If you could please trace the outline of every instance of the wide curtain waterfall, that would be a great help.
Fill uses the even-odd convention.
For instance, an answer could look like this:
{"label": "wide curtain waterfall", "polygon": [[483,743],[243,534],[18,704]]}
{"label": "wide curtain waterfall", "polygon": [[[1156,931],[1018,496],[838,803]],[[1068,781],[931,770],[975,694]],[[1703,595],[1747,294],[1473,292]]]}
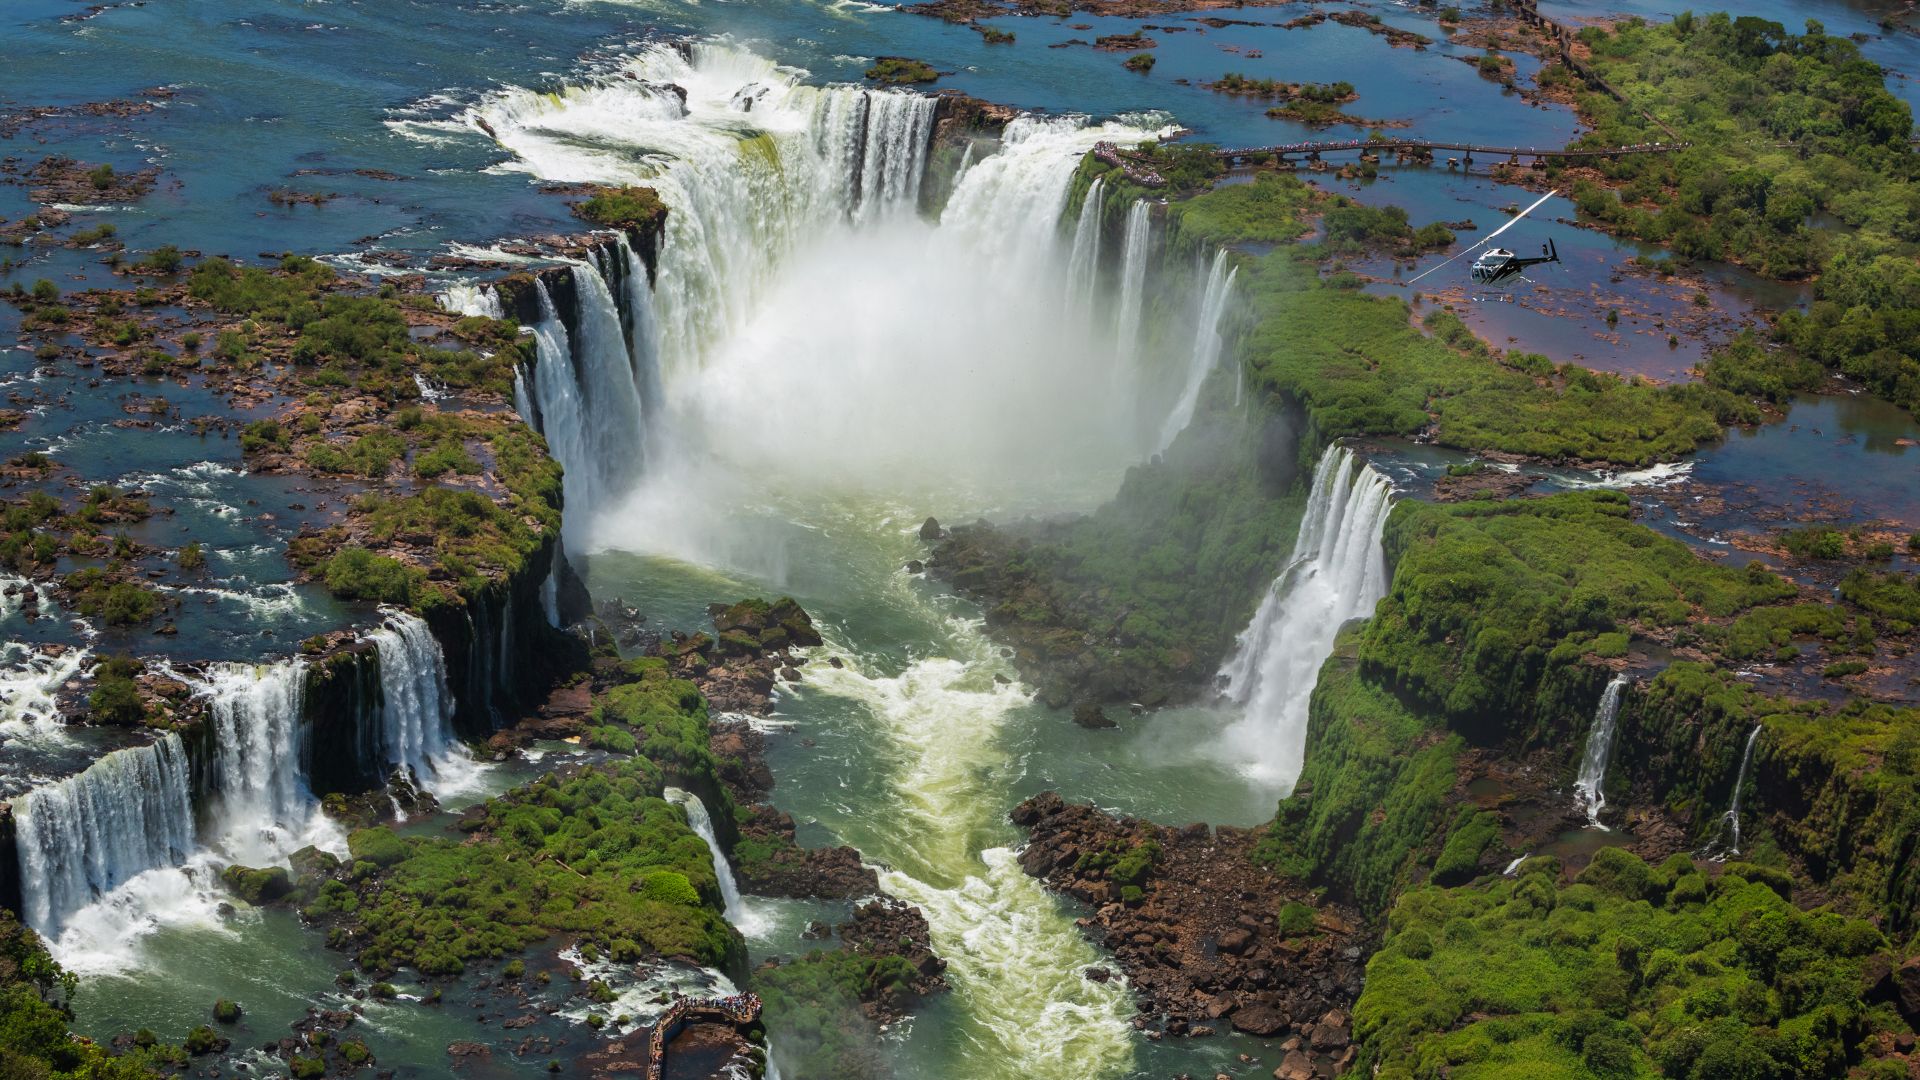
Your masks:
{"label": "wide curtain waterfall", "polygon": [[1320,668],[1331,653],[1338,630],[1349,620],[1370,615],[1388,584],[1380,539],[1392,504],[1390,482],[1342,446],[1329,447],[1319,462],[1292,557],[1269,589],[1222,671],[1226,697],[1245,711],[1227,733],[1228,746],[1256,778],[1288,788],[1298,776],[1304,755],[1309,700]]}
{"label": "wide curtain waterfall", "polygon": [[51,939],[56,938],[72,915],[147,870],[181,864],[195,848],[196,834],[189,763],[180,736],[168,733],[150,745],[119,750],[103,756],[83,773],[36,789],[16,802],[16,821],[24,921]]}

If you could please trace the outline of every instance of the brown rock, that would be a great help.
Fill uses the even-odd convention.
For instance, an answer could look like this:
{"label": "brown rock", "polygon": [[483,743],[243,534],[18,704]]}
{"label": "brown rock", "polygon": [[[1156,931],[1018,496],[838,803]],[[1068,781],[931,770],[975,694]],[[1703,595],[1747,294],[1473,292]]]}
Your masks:
{"label": "brown rock", "polygon": [[1217,941],[1218,948],[1222,951],[1237,954],[1245,950],[1252,940],[1252,935],[1244,927],[1236,927],[1220,935]]}
{"label": "brown rock", "polygon": [[1901,964],[1893,973],[1899,1007],[1903,1015],[1910,1019],[1920,1019],[1920,957],[1913,957]]}
{"label": "brown rock", "polygon": [[1288,1026],[1289,1018],[1284,1011],[1267,1004],[1255,1003],[1237,1008],[1230,1018],[1235,1029],[1250,1034],[1263,1037],[1270,1037],[1277,1034]]}
{"label": "brown rock", "polygon": [[1280,1065],[1272,1074],[1275,1080],[1315,1080],[1311,1057],[1297,1049],[1288,1052]]}

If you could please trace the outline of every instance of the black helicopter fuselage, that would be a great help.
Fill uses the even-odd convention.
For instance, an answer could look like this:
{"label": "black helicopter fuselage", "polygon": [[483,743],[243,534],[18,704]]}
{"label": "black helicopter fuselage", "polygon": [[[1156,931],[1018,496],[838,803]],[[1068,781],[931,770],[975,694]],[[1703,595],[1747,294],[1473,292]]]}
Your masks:
{"label": "black helicopter fuselage", "polygon": [[1505,249],[1494,249],[1484,253],[1471,266],[1471,278],[1478,285],[1497,285],[1520,276],[1527,267],[1547,263],[1558,262],[1557,250],[1550,239],[1543,247],[1543,255],[1538,257],[1520,257]]}

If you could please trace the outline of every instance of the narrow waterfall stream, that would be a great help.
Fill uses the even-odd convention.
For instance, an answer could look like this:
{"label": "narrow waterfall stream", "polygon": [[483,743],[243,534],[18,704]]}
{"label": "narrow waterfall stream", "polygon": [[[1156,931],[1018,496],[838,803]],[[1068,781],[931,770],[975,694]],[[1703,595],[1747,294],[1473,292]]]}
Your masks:
{"label": "narrow waterfall stream", "polygon": [[1763,730],[1763,725],[1756,724],[1745,742],[1740,764],[1733,787],[1729,808],[1723,816],[1721,836],[1727,839],[1727,847],[1712,854],[1715,861],[1724,861],[1727,857],[1740,855],[1742,798],[1756,743]]}
{"label": "narrow waterfall stream", "polygon": [[1621,702],[1628,678],[1619,674],[1607,683],[1596,712],[1583,755],[1580,771],[1574,786],[1576,807],[1584,812],[1591,827],[1605,830],[1606,826],[1600,822],[1600,814],[1605,805],[1604,782],[1615,739],[1616,723]]}
{"label": "narrow waterfall stream", "polygon": [[1119,276],[1119,293],[1114,336],[1124,360],[1133,360],[1138,346],[1142,319],[1144,295],[1152,236],[1151,204],[1143,199],[1132,202],[1127,215]]}
{"label": "narrow waterfall stream", "polygon": [[666,790],[666,798],[682,807],[687,814],[689,827],[705,842],[710,852],[714,870],[723,899],[726,919],[750,939],[760,927],[751,910],[741,895],[733,870],[719,841],[706,806],[699,796],[689,791],[671,787]]}
{"label": "narrow waterfall stream", "polygon": [[1195,337],[1184,382],[1179,397],[1160,430],[1154,454],[1165,453],[1179,434],[1192,421],[1204,382],[1219,363],[1223,344],[1220,324],[1227,308],[1238,267],[1228,267],[1228,253],[1223,248],[1215,253],[1200,296]]}
{"label": "narrow waterfall stream", "polygon": [[378,653],[383,701],[380,716],[381,742],[389,764],[406,770],[414,783],[440,798],[471,786],[478,768],[466,747],[458,741],[451,725],[455,705],[446,683],[445,663],[439,645],[422,619],[409,613],[389,609],[383,626],[368,634]]}
{"label": "narrow waterfall stream", "polygon": [[1227,699],[1244,708],[1244,718],[1227,731],[1227,742],[1235,754],[1252,763],[1252,772],[1261,780],[1288,789],[1299,774],[1304,754],[1308,703],[1320,668],[1330,654],[1339,628],[1350,620],[1368,615],[1384,594],[1388,579],[1380,541],[1391,506],[1391,483],[1344,447],[1334,446],[1321,455],[1292,557],[1275,579],[1222,671]]}
{"label": "narrow waterfall stream", "polygon": [[208,816],[215,823],[205,840],[229,861],[255,867],[285,862],[291,852],[310,845],[344,851],[344,834],[322,811],[308,783],[304,755],[308,742],[303,727],[303,703],[307,666],[298,658],[267,665],[215,665],[194,689],[208,698],[214,750],[209,782],[213,807]]}

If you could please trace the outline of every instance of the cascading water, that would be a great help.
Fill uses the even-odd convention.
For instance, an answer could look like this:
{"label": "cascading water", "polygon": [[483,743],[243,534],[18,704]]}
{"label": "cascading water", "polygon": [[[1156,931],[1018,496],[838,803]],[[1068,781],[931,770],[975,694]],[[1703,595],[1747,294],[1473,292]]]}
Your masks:
{"label": "cascading water", "polygon": [[1715,861],[1722,861],[1730,855],[1736,856],[1740,853],[1742,796],[1756,743],[1762,731],[1763,725],[1756,725],[1746,740],[1729,807],[1722,819],[1722,835],[1729,837],[1729,844],[1725,850],[1714,855]]}
{"label": "cascading water", "polygon": [[1371,614],[1387,585],[1381,538],[1391,507],[1391,486],[1385,477],[1357,459],[1348,448],[1335,446],[1326,451],[1318,465],[1292,558],[1274,581],[1221,673],[1227,698],[1245,709],[1241,720],[1228,729],[1227,741],[1236,758],[1248,762],[1253,777],[1289,788],[1297,777],[1304,755],[1308,704],[1320,667],[1331,653],[1337,632],[1349,620]]}
{"label": "cascading water", "polygon": [[468,785],[477,769],[465,747],[456,740],[451,724],[455,704],[447,686],[444,657],[426,622],[410,613],[388,609],[382,626],[368,635],[378,654],[382,696],[380,741],[389,764],[407,770],[414,783],[441,798]]}
{"label": "cascading water", "polygon": [[[1147,200],[1136,200],[1129,208],[1125,229],[1122,263],[1120,273],[1120,290],[1114,338],[1125,362],[1137,354],[1151,238],[1151,208]],[[1123,371],[1127,365],[1123,362],[1118,368]]]}
{"label": "cascading water", "polygon": [[92,654],[87,648],[69,648],[56,653],[38,651],[22,643],[8,642],[0,645],[0,741],[19,739],[58,739],[63,735],[57,694],[64,685],[78,676]]}
{"label": "cascading water", "polygon": [[665,793],[668,800],[682,806],[687,815],[689,827],[708,845],[714,871],[722,894],[726,919],[745,935],[752,936],[759,928],[758,922],[740,894],[732,869],[719,842],[709,814],[702,800],[692,792],[676,788],[668,788]]}
{"label": "cascading water", "polygon": [[1162,426],[1154,454],[1164,454],[1178,435],[1191,421],[1205,380],[1219,362],[1222,346],[1220,323],[1230,297],[1237,268],[1228,266],[1227,251],[1223,248],[1215,253],[1199,302],[1195,337],[1184,385],[1172,411]]}
{"label": "cascading water", "polygon": [[504,318],[504,311],[497,292],[492,286],[482,283],[454,282],[440,296],[440,302],[445,309],[455,314],[499,319]]}
{"label": "cascading water", "polygon": [[52,940],[76,913],[146,871],[182,864],[195,848],[195,830],[189,766],[180,736],[169,733],[147,746],[119,750],[103,756],[85,771],[65,780],[36,789],[16,802],[16,828],[25,922]]}
{"label": "cascading water", "polygon": [[297,658],[264,665],[221,664],[209,667],[203,680],[187,679],[208,702],[211,748],[207,785],[212,799],[208,843],[229,860],[254,867],[285,862],[294,851],[309,845],[340,850],[345,846],[339,829],[322,812],[308,784],[303,754],[307,743],[303,707],[307,667]]}
{"label": "cascading water", "polygon": [[579,310],[572,331],[562,319],[544,282],[535,285],[542,317],[535,328],[537,355],[529,381],[536,424],[563,467],[563,494],[569,506],[600,506],[614,500],[631,483],[644,459],[643,405],[622,314],[599,266],[591,260],[571,263]]}
{"label": "cascading water", "polygon": [[1100,221],[1102,204],[1103,179],[1095,178],[1085,195],[1076,223],[1066,278],[1066,303],[1070,311],[1091,311],[1098,284],[1101,237]]}
{"label": "cascading water", "polygon": [[1584,812],[1591,827],[1606,830],[1599,816],[1605,805],[1603,785],[1615,738],[1617,717],[1628,678],[1618,674],[1608,683],[1598,706],[1585,748],[1579,774],[1574,786],[1576,807]]}
{"label": "cascading water", "polygon": [[[1144,139],[1151,131],[1075,118],[1020,118],[1007,126],[997,152],[978,158],[958,177],[936,224],[918,217],[915,184],[872,179],[923,173],[932,107],[916,94],[875,103],[862,88],[800,86],[797,74],[725,46],[697,45],[686,54],[649,48],[612,77],[547,95],[509,89],[476,107],[467,118],[543,179],[648,184],[670,208],[651,297],[663,407],[645,477],[626,503],[610,507],[569,499],[570,519],[596,518],[589,543],[782,580],[785,536],[830,520],[841,550],[886,552],[850,576],[890,581],[900,561],[884,504],[1004,498],[1059,507],[1107,494],[1167,414],[1118,395],[1143,381],[1115,371],[1115,321],[1058,310],[1071,255],[1060,222],[1077,162],[1097,141]],[[885,788],[902,807],[878,833],[848,837],[893,867],[881,886],[922,907],[965,1009],[967,1076],[1122,1075],[1133,1058],[1129,992],[1119,979],[1093,985],[1076,974],[1101,958],[1008,848],[981,839],[1005,831],[981,756],[1006,758],[996,743],[1002,716],[1029,696],[992,678],[1003,665],[976,627],[949,639],[945,615],[912,608],[963,660],[930,655],[889,677],[885,660],[858,655],[806,685],[851,705],[898,773]],[[1084,293],[1091,309],[1100,278],[1087,251]],[[565,445],[546,409],[539,408],[551,442]],[[1147,266],[1145,240],[1134,247],[1140,273]],[[543,340],[542,358],[569,353]]]}

